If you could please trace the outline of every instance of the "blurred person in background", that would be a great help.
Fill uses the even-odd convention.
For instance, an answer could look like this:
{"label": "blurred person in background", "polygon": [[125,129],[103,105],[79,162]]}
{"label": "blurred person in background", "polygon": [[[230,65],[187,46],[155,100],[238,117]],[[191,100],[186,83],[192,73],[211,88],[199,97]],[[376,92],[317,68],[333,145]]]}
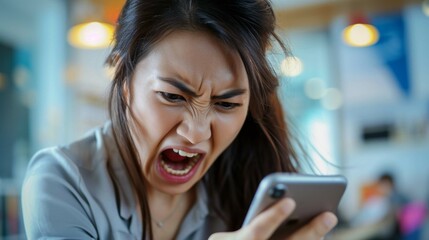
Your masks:
{"label": "blurred person in background", "polygon": [[[107,61],[116,70],[110,93],[110,121],[81,139],[68,145],[41,150],[31,159],[22,191],[22,200],[25,228],[29,239],[63,238],[84,239],[208,239],[267,239],[294,209],[294,200],[284,199],[262,213],[248,226],[241,227],[256,188],[264,176],[273,172],[298,172],[300,163],[292,146],[292,141],[277,94],[278,80],[265,57],[272,40],[276,40],[283,46],[275,33],[275,17],[269,1],[261,0],[202,1],[129,0],[125,4],[118,21],[114,47]],[[317,216],[307,225],[295,232],[289,239],[322,239],[337,223],[336,215],[326,212]]]}
{"label": "blurred person in background", "polygon": [[350,221],[350,228],[359,228],[367,232],[369,236],[364,238],[373,240],[382,239],[388,240],[401,239],[401,232],[399,215],[403,207],[408,201],[404,194],[399,192],[395,185],[395,180],[393,174],[386,172],[381,174],[376,181],[363,187],[362,192],[361,207],[358,214]]}

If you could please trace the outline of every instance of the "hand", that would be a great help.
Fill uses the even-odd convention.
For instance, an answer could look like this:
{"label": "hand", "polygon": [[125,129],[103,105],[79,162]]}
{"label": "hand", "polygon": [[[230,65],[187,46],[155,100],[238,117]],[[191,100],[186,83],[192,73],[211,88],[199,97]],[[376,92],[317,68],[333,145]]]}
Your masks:
{"label": "hand", "polygon": [[303,239],[312,240],[318,240],[323,239],[326,234],[337,224],[337,218],[333,213],[329,212],[325,212],[317,216],[309,223],[298,230],[292,235],[287,239],[290,240],[299,240]]}
{"label": "hand", "polygon": [[[291,214],[295,207],[295,202],[289,198],[285,198],[266,210],[260,214],[248,225],[234,232],[226,232],[216,233],[210,236],[209,240],[228,239],[241,240],[239,239],[248,240],[257,240],[268,239],[283,221]],[[302,239],[315,240],[320,240],[336,225],[337,219],[335,215],[329,212],[320,214],[309,223],[298,230],[287,239],[292,240],[298,240]]]}

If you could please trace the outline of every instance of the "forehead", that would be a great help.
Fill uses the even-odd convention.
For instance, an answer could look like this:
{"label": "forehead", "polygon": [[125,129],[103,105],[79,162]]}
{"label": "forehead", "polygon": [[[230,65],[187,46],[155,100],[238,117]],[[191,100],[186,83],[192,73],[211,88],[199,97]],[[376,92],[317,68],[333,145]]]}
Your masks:
{"label": "forehead", "polygon": [[150,71],[156,70],[158,74],[166,74],[170,77],[176,77],[192,85],[197,84],[201,84],[203,80],[210,80],[214,83],[220,84],[224,83],[229,84],[247,85],[247,75],[242,61],[237,51],[227,46],[217,38],[208,33],[200,31],[173,31],[160,40],[148,55],[139,64],[137,68],[143,67]]}
{"label": "forehead", "polygon": [[210,33],[205,31],[177,30],[165,35],[155,46],[152,52],[155,52],[172,55],[182,55],[184,54],[191,58],[195,58],[209,56],[214,59],[218,58],[230,64],[233,64],[237,61],[241,62],[241,59],[235,49],[227,45]]}

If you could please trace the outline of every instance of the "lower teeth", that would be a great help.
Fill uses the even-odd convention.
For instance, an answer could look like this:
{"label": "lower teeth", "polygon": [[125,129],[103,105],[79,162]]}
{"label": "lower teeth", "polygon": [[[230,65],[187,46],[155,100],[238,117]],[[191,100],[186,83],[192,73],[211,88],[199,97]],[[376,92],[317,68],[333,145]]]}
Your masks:
{"label": "lower teeth", "polygon": [[193,167],[197,161],[196,159],[191,159],[189,163],[186,167],[185,169],[181,170],[176,170],[169,167],[167,163],[162,159],[161,160],[161,165],[165,171],[166,170],[169,173],[173,175],[183,176],[184,175],[188,174]]}

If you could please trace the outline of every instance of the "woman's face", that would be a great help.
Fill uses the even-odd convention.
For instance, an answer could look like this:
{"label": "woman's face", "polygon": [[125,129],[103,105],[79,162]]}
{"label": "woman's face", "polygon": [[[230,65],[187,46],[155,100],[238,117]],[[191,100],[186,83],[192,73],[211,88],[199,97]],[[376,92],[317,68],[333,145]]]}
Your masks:
{"label": "woman's face", "polygon": [[176,194],[188,191],[196,182],[200,180],[217,158],[235,138],[239,132],[244,122],[248,111],[249,99],[249,89],[248,78],[242,62],[237,52],[230,49],[208,33],[188,31],[175,31],[164,37],[149,54],[137,64],[131,87],[132,95],[128,117],[132,114],[135,120],[130,120],[132,132],[132,137],[141,160],[142,171],[149,183],[149,187],[169,194]]}

